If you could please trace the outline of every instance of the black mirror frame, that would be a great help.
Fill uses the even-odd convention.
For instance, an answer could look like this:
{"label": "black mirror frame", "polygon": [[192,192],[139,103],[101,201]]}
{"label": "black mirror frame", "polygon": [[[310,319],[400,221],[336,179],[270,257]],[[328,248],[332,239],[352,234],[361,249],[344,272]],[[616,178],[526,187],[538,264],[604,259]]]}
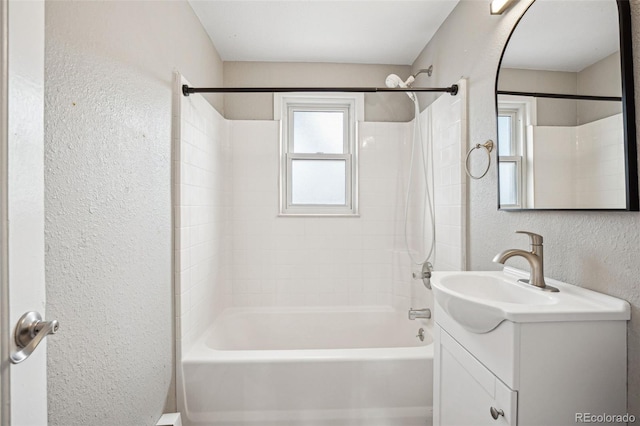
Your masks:
{"label": "black mirror frame", "polygon": [[[636,120],[634,90],[633,51],[631,25],[631,14],[629,0],[616,0],[618,8],[622,94],[622,105],[624,136],[624,146],[626,181],[626,209],[538,209],[534,208],[526,209],[501,208],[499,196],[499,167],[496,166],[497,186],[498,190],[497,197],[497,210],[512,212],[529,211],[640,211],[640,202],[638,184],[638,155],[636,131]],[[534,0],[519,18],[511,31],[501,54],[496,74],[495,87],[495,106],[496,130],[498,125],[498,85],[502,61],[512,36],[521,20],[535,2]],[[498,164],[499,153],[496,146],[496,164]]]}

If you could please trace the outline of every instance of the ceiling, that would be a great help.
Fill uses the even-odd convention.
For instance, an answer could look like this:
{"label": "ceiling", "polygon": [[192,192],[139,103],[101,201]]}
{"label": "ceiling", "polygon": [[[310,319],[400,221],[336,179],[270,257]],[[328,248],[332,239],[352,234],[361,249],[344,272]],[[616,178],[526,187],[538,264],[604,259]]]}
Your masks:
{"label": "ceiling", "polygon": [[578,72],[619,50],[618,12],[615,0],[537,0],[526,13],[515,29],[505,51],[502,66],[510,68]]}
{"label": "ceiling", "polygon": [[411,1],[353,0],[291,0],[287,1],[207,0],[188,0],[224,61],[313,62],[411,65],[456,5],[459,0],[415,0]]}

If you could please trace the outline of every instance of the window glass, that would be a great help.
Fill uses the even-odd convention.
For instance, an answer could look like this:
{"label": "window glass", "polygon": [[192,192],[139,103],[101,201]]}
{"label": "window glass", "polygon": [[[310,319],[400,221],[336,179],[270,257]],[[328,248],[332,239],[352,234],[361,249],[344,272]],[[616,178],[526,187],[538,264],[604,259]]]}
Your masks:
{"label": "window glass", "polygon": [[518,171],[517,162],[500,160],[499,164],[499,174],[500,204],[503,205],[518,205],[518,180],[517,175]]}
{"label": "window glass", "polygon": [[280,215],[291,215],[358,215],[358,193],[357,189],[358,163],[356,134],[358,118],[362,113],[364,96],[360,94],[329,93],[310,97],[304,94],[288,95],[276,95],[275,102],[281,102],[280,115],[282,122],[280,168]]}
{"label": "window glass", "polygon": [[517,155],[513,151],[513,143],[512,139],[513,131],[513,117],[510,115],[498,115],[498,151],[501,156],[506,156]]}
{"label": "window glass", "polygon": [[295,205],[346,205],[346,160],[317,160],[293,159],[291,165],[291,203]]}
{"label": "window glass", "polygon": [[344,152],[344,112],[338,111],[293,111],[293,153],[316,153],[335,154]]}

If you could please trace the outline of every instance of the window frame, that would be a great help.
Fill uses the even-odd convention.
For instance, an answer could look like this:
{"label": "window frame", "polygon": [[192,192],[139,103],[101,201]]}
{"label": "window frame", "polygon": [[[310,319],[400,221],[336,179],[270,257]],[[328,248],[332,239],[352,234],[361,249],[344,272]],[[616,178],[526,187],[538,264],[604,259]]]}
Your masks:
{"label": "window frame", "polygon": [[[285,95],[274,95],[274,119],[280,120],[280,139],[279,216],[358,216],[358,145],[357,140],[358,118],[362,116],[363,103],[363,94],[328,93],[323,95],[313,94],[298,93]],[[295,160],[301,161],[308,160],[324,161],[339,160],[345,161],[345,204],[336,205],[332,204],[293,204],[292,199],[292,168]],[[342,153],[298,153],[294,152],[293,128],[294,124],[293,116],[296,111],[321,111],[331,112],[338,111],[343,113],[343,129],[344,133]]]}
{"label": "window frame", "polygon": [[517,204],[499,204],[499,209],[525,209],[528,204],[533,205],[534,187],[533,168],[530,163],[533,153],[533,147],[530,141],[529,129],[537,123],[535,99],[501,94],[498,98],[498,116],[511,116],[511,155],[503,155],[499,152],[498,162],[516,163],[516,172]]}

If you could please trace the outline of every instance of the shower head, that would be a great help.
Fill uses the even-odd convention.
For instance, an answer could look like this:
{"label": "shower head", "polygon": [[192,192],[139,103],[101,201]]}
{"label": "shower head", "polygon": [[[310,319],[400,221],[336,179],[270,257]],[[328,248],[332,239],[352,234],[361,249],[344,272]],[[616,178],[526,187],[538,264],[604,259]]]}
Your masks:
{"label": "shower head", "polygon": [[[411,83],[415,80],[415,76],[411,76],[404,82],[398,75],[394,74],[389,74],[385,80],[385,83],[388,88],[409,88]],[[416,98],[415,93],[411,92],[406,92],[410,99],[415,102]]]}
{"label": "shower head", "polygon": [[405,81],[402,80],[398,75],[394,74],[391,74],[386,77],[385,83],[388,88],[398,88],[396,87],[404,88],[408,88],[409,86],[416,79],[412,76],[411,76]]}
{"label": "shower head", "polygon": [[395,88],[400,86],[404,83],[403,82],[399,76],[395,74],[391,74],[386,77],[385,83],[388,88]]}

